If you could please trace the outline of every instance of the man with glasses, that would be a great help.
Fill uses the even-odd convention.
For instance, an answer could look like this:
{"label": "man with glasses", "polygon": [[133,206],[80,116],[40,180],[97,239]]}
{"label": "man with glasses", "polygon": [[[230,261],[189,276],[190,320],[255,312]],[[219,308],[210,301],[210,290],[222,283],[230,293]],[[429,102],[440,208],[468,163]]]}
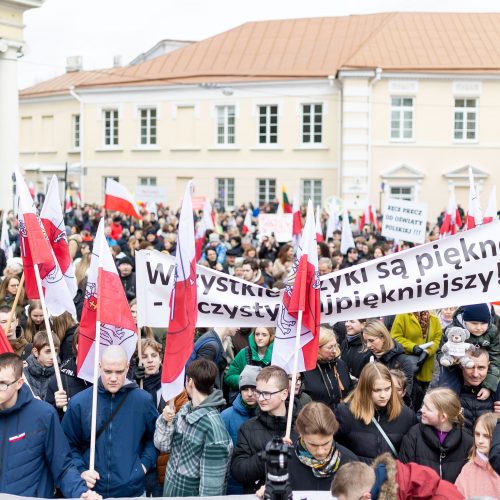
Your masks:
{"label": "man with glasses", "polygon": [[[231,471],[236,480],[243,484],[245,494],[255,493],[265,482],[265,461],[258,455],[265,450],[267,443],[275,437],[284,437],[286,429],[287,415],[287,407],[286,403],[289,392],[289,382],[287,374],[282,368],[275,366],[269,366],[262,369],[256,379],[256,388],[255,392],[260,411],[259,415],[244,423],[240,429],[232,462]],[[293,442],[298,436],[292,426],[291,438]],[[295,420],[297,405],[294,405],[294,411],[293,420]]]}
{"label": "man with glasses", "polygon": [[22,496],[52,498],[54,493],[54,483],[60,488],[64,496],[71,498],[79,497],[94,500],[101,499],[100,495],[88,490],[78,471],[72,462],[70,449],[67,440],[61,427],[57,413],[49,404],[34,398],[29,388],[22,383],[23,363],[21,358],[13,353],[2,353],[0,357],[0,427],[1,431],[0,452],[0,493],[10,494]]}

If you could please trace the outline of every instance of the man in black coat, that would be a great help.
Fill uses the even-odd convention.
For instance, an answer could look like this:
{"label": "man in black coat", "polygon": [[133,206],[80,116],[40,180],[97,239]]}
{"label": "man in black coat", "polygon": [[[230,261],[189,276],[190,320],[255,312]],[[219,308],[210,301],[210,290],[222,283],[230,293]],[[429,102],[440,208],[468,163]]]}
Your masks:
{"label": "man in black coat", "polygon": [[488,398],[484,400],[478,399],[478,395],[488,374],[488,370],[490,365],[489,358],[489,353],[484,349],[481,348],[467,352],[467,356],[474,362],[473,368],[467,368],[461,367],[463,383],[460,392],[459,396],[464,413],[465,424],[464,428],[471,434],[476,420],[483,414],[489,412],[493,412],[500,413],[500,383],[497,388],[496,392],[492,392]]}
{"label": "man in black coat", "polygon": [[[243,485],[246,494],[255,493],[265,482],[265,461],[259,454],[265,450],[267,444],[275,437],[283,438],[286,430],[288,389],[289,383],[287,374],[283,369],[276,366],[269,366],[262,369],[256,380],[256,393],[260,411],[257,416],[245,422],[240,428],[231,466],[231,472],[235,479]],[[292,443],[299,437],[293,429],[291,435]]]}
{"label": "man in black coat", "polygon": [[117,264],[119,276],[123,286],[128,302],[136,298],[136,279],[135,274],[133,271],[133,262],[130,257],[127,256],[120,259]]}

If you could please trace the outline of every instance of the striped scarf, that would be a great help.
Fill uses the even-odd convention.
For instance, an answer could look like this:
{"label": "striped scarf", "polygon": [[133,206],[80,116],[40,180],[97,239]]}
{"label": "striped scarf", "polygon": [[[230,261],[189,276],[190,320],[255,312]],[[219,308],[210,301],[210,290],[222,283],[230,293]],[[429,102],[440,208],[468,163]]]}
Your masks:
{"label": "striped scarf", "polygon": [[323,460],[318,460],[313,457],[306,448],[301,438],[299,438],[296,443],[295,450],[296,455],[300,462],[311,468],[315,477],[328,477],[333,475],[338,469],[340,465],[340,460],[341,454],[336,448],[334,442],[327,458]]}

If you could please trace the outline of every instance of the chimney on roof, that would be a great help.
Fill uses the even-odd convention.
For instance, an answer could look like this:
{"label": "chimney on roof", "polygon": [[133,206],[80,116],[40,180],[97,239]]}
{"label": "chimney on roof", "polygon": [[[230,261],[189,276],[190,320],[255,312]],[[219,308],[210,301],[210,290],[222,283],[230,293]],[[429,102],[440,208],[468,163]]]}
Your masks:
{"label": "chimney on roof", "polygon": [[116,68],[121,67],[122,65],[122,55],[114,55],[113,58],[113,67]]}
{"label": "chimney on roof", "polygon": [[66,72],[72,72],[81,71],[83,68],[83,60],[82,56],[71,56],[66,58]]}

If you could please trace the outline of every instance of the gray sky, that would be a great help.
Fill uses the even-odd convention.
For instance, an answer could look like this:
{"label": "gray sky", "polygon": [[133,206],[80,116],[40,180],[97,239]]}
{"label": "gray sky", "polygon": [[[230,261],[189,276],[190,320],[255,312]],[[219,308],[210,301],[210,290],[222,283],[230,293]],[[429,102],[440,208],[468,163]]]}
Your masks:
{"label": "gray sky", "polygon": [[500,12],[500,3],[496,0],[351,0],[347,1],[333,0],[218,0],[46,0],[42,7],[25,12],[25,39],[27,44],[24,57],[19,60],[19,83],[20,89],[65,73],[66,56],[82,55],[84,69],[112,67],[113,55],[122,55],[125,64],[163,39],[201,40],[250,21],[293,18],[343,15],[395,11],[427,11]]}

